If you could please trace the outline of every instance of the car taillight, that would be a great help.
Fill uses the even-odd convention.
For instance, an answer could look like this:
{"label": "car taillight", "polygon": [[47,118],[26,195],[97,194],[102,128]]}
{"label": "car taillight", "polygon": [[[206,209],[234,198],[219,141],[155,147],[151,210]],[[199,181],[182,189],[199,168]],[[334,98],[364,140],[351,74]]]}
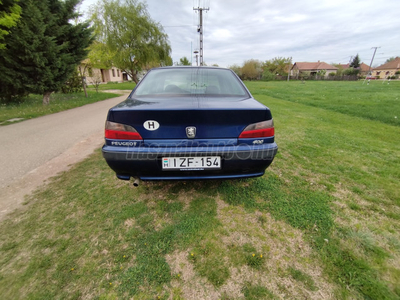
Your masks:
{"label": "car taillight", "polygon": [[105,127],[105,138],[110,139],[131,140],[143,140],[143,139],[136,129],[131,126],[123,124],[107,121]]}
{"label": "car taillight", "polygon": [[261,122],[248,125],[242,132],[239,137],[240,138],[254,138],[273,137],[274,135],[274,126],[273,119],[270,120]]}

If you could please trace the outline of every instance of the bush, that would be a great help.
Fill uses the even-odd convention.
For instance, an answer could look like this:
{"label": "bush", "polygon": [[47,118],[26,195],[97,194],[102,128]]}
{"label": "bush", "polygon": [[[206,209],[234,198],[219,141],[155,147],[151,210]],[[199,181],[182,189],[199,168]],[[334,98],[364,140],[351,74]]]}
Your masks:
{"label": "bush", "polygon": [[262,75],[262,80],[267,81],[271,81],[275,80],[275,75],[268,70],[264,70],[263,74]]}
{"label": "bush", "polygon": [[358,75],[360,71],[359,69],[349,68],[343,71],[344,76],[345,75]]}
{"label": "bush", "polygon": [[72,75],[65,83],[61,88],[61,92],[65,94],[80,92],[82,91],[82,81],[80,76],[78,72],[78,70],[76,70]]}
{"label": "bush", "polygon": [[238,65],[234,64],[234,65],[227,67],[230,69],[235,72],[238,77],[242,78],[242,74],[241,67]]}
{"label": "bush", "polygon": [[26,97],[27,97],[29,93],[23,87],[19,88],[16,87],[11,85],[5,84],[0,84],[0,103],[2,104],[19,103],[23,102]]}

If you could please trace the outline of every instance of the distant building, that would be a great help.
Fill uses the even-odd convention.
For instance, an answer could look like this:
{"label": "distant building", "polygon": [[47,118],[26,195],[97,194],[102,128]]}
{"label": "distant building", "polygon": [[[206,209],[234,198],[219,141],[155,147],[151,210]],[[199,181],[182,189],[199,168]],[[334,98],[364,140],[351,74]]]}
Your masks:
{"label": "distant building", "polygon": [[338,69],[338,68],[328,64],[327,63],[318,61],[318,62],[295,62],[291,69],[291,75],[297,77],[301,74],[303,75],[314,76],[324,71],[325,71],[324,77],[328,77],[330,73],[332,73],[336,74]]}
{"label": "distant building", "polygon": [[96,81],[101,83],[114,82],[123,82],[125,77],[127,81],[127,77],[120,69],[113,67],[109,69],[103,69],[93,68],[89,66],[91,65],[86,65],[86,60],[84,60],[78,68],[83,74],[84,72],[83,76],[85,76],[87,85],[88,84],[92,84]]}
{"label": "distant building", "polygon": [[378,75],[380,79],[386,78],[397,75],[395,73],[400,71],[400,57],[396,57],[394,60],[384,64],[378,67],[373,69],[372,74],[373,77],[378,77]]}

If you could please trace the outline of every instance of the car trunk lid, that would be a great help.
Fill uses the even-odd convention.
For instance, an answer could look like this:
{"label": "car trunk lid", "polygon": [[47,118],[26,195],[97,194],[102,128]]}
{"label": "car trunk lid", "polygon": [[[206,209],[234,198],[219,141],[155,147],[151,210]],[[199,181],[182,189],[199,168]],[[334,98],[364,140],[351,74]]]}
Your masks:
{"label": "car trunk lid", "polygon": [[[193,96],[189,97],[178,97],[172,100],[166,100],[154,98],[146,99],[135,99],[129,98],[109,111],[108,120],[113,122],[117,120],[121,123],[132,126],[139,132],[143,139],[145,145],[151,145],[160,141],[174,140],[182,142],[185,145],[192,145],[194,139],[198,143],[204,143],[209,145],[211,140],[225,140],[228,144],[237,143],[238,137],[245,127],[249,124],[271,119],[271,114],[269,109],[252,98],[240,99],[234,99],[226,97],[214,98]],[[194,137],[190,136],[190,128],[194,128],[195,133]]]}

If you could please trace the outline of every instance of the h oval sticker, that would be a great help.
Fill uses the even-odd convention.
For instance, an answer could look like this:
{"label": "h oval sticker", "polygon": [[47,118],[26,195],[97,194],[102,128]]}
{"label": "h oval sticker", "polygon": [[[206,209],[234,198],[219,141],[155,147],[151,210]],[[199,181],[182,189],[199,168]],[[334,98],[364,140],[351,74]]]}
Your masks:
{"label": "h oval sticker", "polygon": [[143,125],[146,130],[152,131],[157,130],[160,126],[160,124],[156,121],[152,120],[149,120],[145,121]]}

